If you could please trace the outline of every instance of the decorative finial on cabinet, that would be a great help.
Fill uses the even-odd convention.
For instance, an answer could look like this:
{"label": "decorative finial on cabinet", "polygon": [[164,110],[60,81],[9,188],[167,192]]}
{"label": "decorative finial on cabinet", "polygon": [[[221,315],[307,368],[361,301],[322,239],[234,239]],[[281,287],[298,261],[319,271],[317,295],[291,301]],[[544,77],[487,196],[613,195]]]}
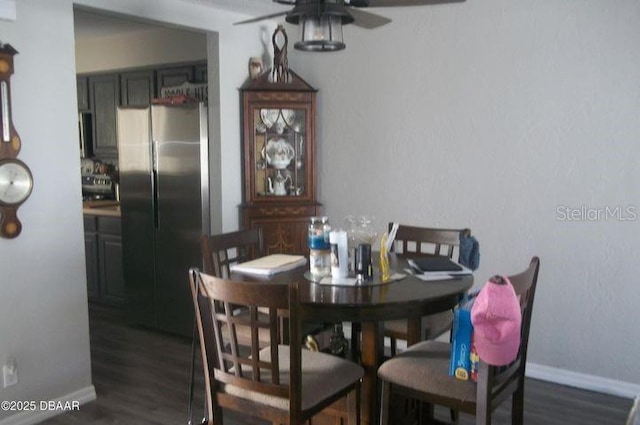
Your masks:
{"label": "decorative finial on cabinet", "polygon": [[[279,24],[272,37],[272,40],[274,52],[274,62],[272,72],[272,79],[274,83],[287,83],[291,81],[291,76],[289,71],[287,55],[288,39],[286,32],[282,24]],[[278,45],[277,34],[282,34],[283,41],[281,47]]]}

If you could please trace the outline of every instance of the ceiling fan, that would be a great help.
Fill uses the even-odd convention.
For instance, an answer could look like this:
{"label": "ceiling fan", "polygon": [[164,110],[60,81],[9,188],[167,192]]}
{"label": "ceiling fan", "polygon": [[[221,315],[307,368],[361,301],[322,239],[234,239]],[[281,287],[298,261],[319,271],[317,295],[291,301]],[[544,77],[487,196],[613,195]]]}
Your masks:
{"label": "ceiling fan", "polygon": [[278,17],[283,15],[286,21],[293,24],[300,25],[301,40],[293,44],[296,49],[306,51],[336,51],[346,48],[342,36],[342,25],[353,23],[357,26],[368,29],[373,29],[391,22],[389,18],[362,10],[362,8],[373,7],[423,6],[447,3],[463,2],[466,0],[272,0],[276,3],[295,6],[291,10],[258,17],[235,23],[236,24],[245,24]]}

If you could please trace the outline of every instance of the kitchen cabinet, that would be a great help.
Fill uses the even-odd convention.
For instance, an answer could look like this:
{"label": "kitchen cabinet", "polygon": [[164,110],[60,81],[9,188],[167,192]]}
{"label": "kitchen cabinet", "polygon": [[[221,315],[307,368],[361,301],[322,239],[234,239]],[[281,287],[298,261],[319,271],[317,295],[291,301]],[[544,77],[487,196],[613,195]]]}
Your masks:
{"label": "kitchen cabinet", "polygon": [[117,158],[116,117],[116,111],[120,101],[120,87],[118,74],[104,74],[89,77],[89,83],[91,107],[93,114],[93,143],[94,147],[93,151],[94,155],[100,158]]}
{"label": "kitchen cabinet", "polygon": [[121,228],[121,218],[115,217],[84,215],[85,233],[85,248],[87,279],[87,292],[90,300],[111,305],[123,305],[125,296],[125,289],[123,273],[123,268]]}
{"label": "kitchen cabinet", "polygon": [[207,63],[195,63],[185,65],[164,67],[156,69],[156,94],[159,95],[160,91],[163,87],[169,87],[183,84],[187,82],[194,83],[202,83],[207,82]]}
{"label": "kitchen cabinet", "polygon": [[244,85],[241,90],[243,130],[243,146],[244,202],[240,207],[243,228],[262,227],[266,253],[277,253],[308,254],[306,235],[310,218],[321,214],[322,205],[316,201],[315,148],[316,90],[294,73],[289,83],[274,83],[269,80],[270,73],[268,72]]}
{"label": "kitchen cabinet", "polygon": [[200,64],[195,66],[194,69],[194,81],[192,82],[199,83],[203,83],[208,81],[207,73],[208,71],[207,65],[205,62],[204,64]]}
{"label": "kitchen cabinet", "polygon": [[121,73],[120,75],[121,103],[120,101],[121,106],[148,106],[155,96],[154,71],[152,70],[146,70],[144,71],[137,71]]}
{"label": "kitchen cabinet", "polygon": [[182,84],[186,82],[194,82],[194,66],[188,65],[184,66],[170,67],[161,68],[156,70],[156,88],[158,94],[163,87],[168,87]]}
{"label": "kitchen cabinet", "polygon": [[183,65],[154,68],[142,68],[124,72],[120,72],[82,75],[77,75],[77,85],[78,107],[79,112],[90,112],[92,119],[92,144],[88,150],[93,156],[103,159],[114,159],[118,158],[117,149],[117,138],[116,119],[118,106],[148,106],[156,96],[160,96],[160,88],[183,84],[184,82],[202,83],[207,81],[207,62],[196,62]]}
{"label": "kitchen cabinet", "polygon": [[89,95],[88,78],[80,76],[77,79],[77,96],[78,112],[88,112],[90,109]]}

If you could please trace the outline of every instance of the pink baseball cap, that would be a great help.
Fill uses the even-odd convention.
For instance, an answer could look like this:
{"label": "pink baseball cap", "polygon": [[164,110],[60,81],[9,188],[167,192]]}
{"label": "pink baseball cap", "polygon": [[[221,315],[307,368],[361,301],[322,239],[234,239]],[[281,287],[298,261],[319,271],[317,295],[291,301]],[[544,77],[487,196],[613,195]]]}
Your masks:
{"label": "pink baseball cap", "polygon": [[474,329],[475,346],[480,359],[491,365],[498,366],[506,365],[512,362],[517,356],[520,344],[522,315],[518,298],[512,285],[508,278],[500,276],[493,276],[480,291],[471,309],[471,319]]}

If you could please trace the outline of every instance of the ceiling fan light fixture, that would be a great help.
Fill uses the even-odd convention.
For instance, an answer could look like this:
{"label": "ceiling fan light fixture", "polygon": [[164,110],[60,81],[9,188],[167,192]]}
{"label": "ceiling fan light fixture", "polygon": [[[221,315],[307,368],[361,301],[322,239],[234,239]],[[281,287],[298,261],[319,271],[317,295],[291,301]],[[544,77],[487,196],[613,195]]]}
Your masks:
{"label": "ceiling fan light fixture", "polygon": [[298,50],[318,52],[323,51],[334,51],[343,50],[346,46],[343,40],[342,25],[340,18],[334,15],[325,15],[318,18],[307,16],[302,19],[300,24],[300,40],[294,44],[294,48]]}
{"label": "ceiling fan light fixture", "polygon": [[355,20],[344,7],[342,4],[336,4],[319,2],[314,4],[298,4],[285,18],[287,22],[299,25],[300,29],[300,40],[294,44],[294,48],[298,50],[316,52],[325,52],[343,50],[346,46],[343,39],[342,25],[351,23]]}

